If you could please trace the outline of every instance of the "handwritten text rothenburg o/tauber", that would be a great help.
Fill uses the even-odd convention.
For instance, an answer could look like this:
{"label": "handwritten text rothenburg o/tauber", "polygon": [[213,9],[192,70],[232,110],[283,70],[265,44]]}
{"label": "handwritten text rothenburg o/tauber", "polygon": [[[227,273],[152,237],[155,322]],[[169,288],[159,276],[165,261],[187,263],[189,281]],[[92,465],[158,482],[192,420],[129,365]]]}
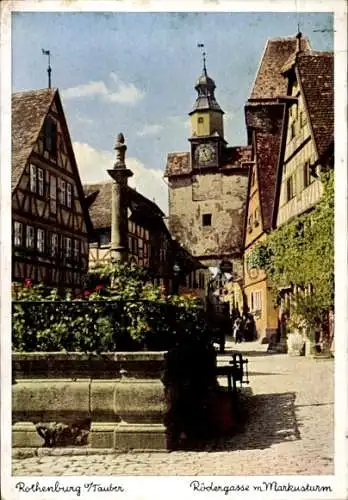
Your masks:
{"label": "handwritten text rothenburg o/tauber", "polygon": [[60,481],[55,481],[54,485],[40,484],[39,480],[34,483],[29,483],[22,481],[16,483],[15,487],[19,492],[26,493],[48,492],[57,493],[75,493],[78,498],[81,494],[81,491],[91,493],[121,493],[125,492],[124,486],[116,485],[111,482],[107,485],[99,483],[93,482],[87,482],[82,486],[78,484],[73,485],[61,484]]}

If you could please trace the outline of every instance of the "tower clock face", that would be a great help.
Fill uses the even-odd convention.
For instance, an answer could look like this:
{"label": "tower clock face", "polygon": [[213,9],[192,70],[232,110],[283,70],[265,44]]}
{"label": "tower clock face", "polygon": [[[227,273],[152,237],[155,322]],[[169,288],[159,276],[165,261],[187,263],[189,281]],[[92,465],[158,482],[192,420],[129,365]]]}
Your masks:
{"label": "tower clock face", "polygon": [[213,145],[208,143],[209,144],[202,144],[198,145],[195,151],[195,159],[198,163],[202,164],[206,164],[210,163],[214,161],[216,157],[216,153],[215,149]]}

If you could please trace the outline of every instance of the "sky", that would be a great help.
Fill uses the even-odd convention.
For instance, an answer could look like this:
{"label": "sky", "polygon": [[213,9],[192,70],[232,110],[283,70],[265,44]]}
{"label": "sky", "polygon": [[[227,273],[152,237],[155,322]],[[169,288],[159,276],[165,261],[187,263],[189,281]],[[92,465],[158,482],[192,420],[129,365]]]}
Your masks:
{"label": "sky", "polygon": [[115,138],[120,131],[124,134],[127,145],[127,166],[135,172],[130,184],[143,194],[153,200],[167,213],[167,186],[163,176],[168,152],[189,151],[190,126],[188,114],[192,109],[196,96],[194,85],[202,70],[202,54],[196,43],[204,43],[207,56],[207,71],[216,83],[216,98],[225,113],[225,138],[230,146],[246,145],[246,138],[244,117],[244,105],[249,95],[267,40],[271,38],[293,36],[297,34],[298,24],[314,50],[333,50],[333,19],[330,13],[194,12],[55,12],[13,12],[12,17],[12,91],[47,87],[47,56],[42,54],[42,49],[51,50],[52,85],[59,89],[81,177],[83,183],[109,180],[106,170],[113,167]]}

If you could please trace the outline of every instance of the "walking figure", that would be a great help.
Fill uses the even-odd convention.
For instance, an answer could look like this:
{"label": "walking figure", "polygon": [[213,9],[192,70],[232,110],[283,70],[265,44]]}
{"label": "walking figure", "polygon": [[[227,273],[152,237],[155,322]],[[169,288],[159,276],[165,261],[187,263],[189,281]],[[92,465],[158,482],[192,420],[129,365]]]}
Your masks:
{"label": "walking figure", "polygon": [[233,336],[235,343],[241,343],[243,339],[242,330],[242,322],[241,318],[237,317],[234,323],[233,332]]}

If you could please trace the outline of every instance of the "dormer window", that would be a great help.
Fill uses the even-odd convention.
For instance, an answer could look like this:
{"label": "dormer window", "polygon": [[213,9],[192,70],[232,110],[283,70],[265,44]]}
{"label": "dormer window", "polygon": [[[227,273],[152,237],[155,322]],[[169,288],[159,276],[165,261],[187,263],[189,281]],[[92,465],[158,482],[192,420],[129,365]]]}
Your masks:
{"label": "dormer window", "polygon": [[44,142],[44,151],[46,151],[50,153],[50,155],[55,156],[57,152],[57,125],[55,121],[51,118],[47,117],[44,124],[43,136]]}

